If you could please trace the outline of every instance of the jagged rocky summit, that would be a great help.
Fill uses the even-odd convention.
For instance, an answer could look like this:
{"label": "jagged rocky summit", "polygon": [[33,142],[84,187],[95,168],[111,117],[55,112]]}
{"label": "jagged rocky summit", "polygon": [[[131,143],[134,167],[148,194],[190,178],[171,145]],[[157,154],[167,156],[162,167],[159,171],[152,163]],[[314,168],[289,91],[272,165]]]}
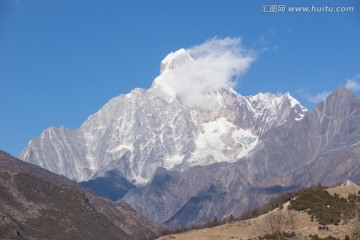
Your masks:
{"label": "jagged rocky summit", "polygon": [[161,73],[155,80],[150,89],[135,89],[131,93],[118,96],[112,99],[96,113],[92,115],[76,130],[71,130],[65,127],[47,129],[36,139],[32,139],[18,157],[23,160],[40,166],[51,171],[77,181],[84,181],[103,176],[108,171],[115,170],[129,181],[138,185],[144,185],[150,180],[157,168],[162,167],[169,170],[177,170],[181,171],[193,166],[210,164],[220,162],[235,162],[249,154],[258,144],[260,138],[270,129],[281,125],[288,121],[298,121],[303,118],[306,111],[289,93],[281,94],[260,93],[254,96],[241,96],[229,87],[218,89],[211,89],[202,94],[207,104],[206,108],[196,105],[192,105],[181,98],[167,82],[173,81],[172,76],[185,64],[195,61],[183,48],[178,51],[170,54],[161,62]]}
{"label": "jagged rocky summit", "polygon": [[257,144],[250,153],[236,162],[225,162],[203,166],[192,167],[181,172],[168,170],[159,168],[151,180],[145,187],[131,190],[122,198],[138,211],[154,221],[166,223],[173,226],[198,224],[213,220],[215,215],[219,220],[231,215],[239,216],[248,209],[263,205],[272,196],[284,191],[288,191],[321,184],[331,186],[346,179],[351,179],[355,182],[360,182],[360,101],[350,91],[340,87],[337,91],[328,96],[326,100],[317,105],[315,109],[305,114],[304,118],[298,121],[288,121],[266,131],[259,138]]}
{"label": "jagged rocky summit", "polygon": [[254,96],[242,96],[228,86],[215,87],[206,85],[192,95],[175,88],[180,80],[176,77],[195,60],[183,49],[168,55],[161,63],[161,72],[149,89],[135,89],[130,93],[113,98],[96,113],[90,116],[79,129],[71,130],[64,127],[46,129],[38,139],[32,139],[19,156],[24,160],[75,180],[105,196],[114,200],[120,198],[150,220],[175,226],[197,224],[213,220],[215,215],[219,219],[232,215],[238,216],[249,208],[256,207],[267,201],[271,196],[280,192],[319,184],[331,185],[349,178],[356,182],[360,182],[360,99],[342,86],[309,112],[288,93],[282,94],[260,93]]}

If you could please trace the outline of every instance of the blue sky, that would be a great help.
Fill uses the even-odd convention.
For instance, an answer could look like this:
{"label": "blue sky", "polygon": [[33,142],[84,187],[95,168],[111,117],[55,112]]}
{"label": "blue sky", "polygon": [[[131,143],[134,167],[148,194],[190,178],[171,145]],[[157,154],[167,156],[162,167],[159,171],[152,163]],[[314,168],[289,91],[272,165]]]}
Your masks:
{"label": "blue sky", "polygon": [[[352,80],[352,89],[359,91],[360,74],[360,0],[255,0],[232,1],[226,0],[211,1],[169,0],[142,1],[58,0],[0,0],[0,106],[1,110],[0,127],[0,149],[17,156],[31,138],[38,137],[43,130],[49,127],[63,125],[75,130],[91,114],[97,111],[112,97],[130,92],[134,88],[149,88],[153,80],[159,73],[160,62],[168,53],[183,48],[190,48],[215,37],[220,39],[228,37],[241,38],[243,47],[258,53],[256,59],[245,74],[241,76],[235,90],[243,95],[253,95],[259,92],[269,92],[276,93],[289,92],[307,108],[312,109],[320,97],[346,83],[347,80]],[[260,11],[264,5],[277,5],[294,6],[354,6],[354,12],[338,13],[320,12],[304,13],[287,11],[274,13]]]}

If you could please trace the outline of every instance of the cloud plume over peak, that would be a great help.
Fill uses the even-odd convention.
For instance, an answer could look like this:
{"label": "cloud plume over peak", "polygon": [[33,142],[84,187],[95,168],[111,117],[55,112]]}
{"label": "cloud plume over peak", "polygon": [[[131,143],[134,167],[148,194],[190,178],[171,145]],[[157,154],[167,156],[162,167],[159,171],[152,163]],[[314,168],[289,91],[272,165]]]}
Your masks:
{"label": "cloud plume over peak", "polygon": [[213,94],[221,89],[235,86],[239,78],[250,66],[255,59],[255,53],[242,47],[240,38],[228,38],[223,39],[213,38],[201,44],[185,50],[182,49],[174,53],[169,54],[162,62],[162,66],[165,66],[169,69],[162,69],[162,73],[155,81],[156,85],[166,93],[178,99],[184,103],[191,106],[207,109],[211,109],[216,103],[216,99]]}
{"label": "cloud plume over peak", "polygon": [[357,75],[355,78],[351,79],[347,79],[346,81],[345,88],[354,92],[360,91],[360,83],[357,81],[360,80],[360,75]]}

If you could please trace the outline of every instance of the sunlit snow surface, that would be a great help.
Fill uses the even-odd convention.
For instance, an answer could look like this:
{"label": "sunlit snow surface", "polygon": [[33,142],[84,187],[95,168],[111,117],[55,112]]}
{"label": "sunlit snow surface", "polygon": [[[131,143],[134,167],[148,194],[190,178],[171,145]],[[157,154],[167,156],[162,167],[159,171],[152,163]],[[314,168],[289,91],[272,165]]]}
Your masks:
{"label": "sunlit snow surface", "polygon": [[[134,89],[131,93],[113,98],[96,113],[92,115],[84,122],[80,128],[73,131],[64,127],[56,128],[50,128],[44,131],[38,139],[31,140],[19,157],[24,160],[77,181],[85,181],[104,174],[110,170],[116,170],[129,180],[136,184],[143,185],[149,181],[158,167],[163,167],[168,169],[183,170],[189,167],[199,165],[206,165],[218,162],[234,162],[248,155],[257,145],[262,134],[274,127],[279,126],[289,120],[290,115],[294,120],[299,121],[305,116],[306,109],[288,93],[282,94],[260,93],[253,96],[241,96],[230,87],[210,88],[205,84],[199,87],[208,91],[198,93],[199,100],[193,97],[197,95],[176,93],[166,82],[176,69],[193,60],[186,50],[182,49],[168,55],[161,63],[161,75],[155,79],[150,89]],[[203,108],[197,105],[203,101],[207,102],[207,107]],[[186,91],[193,86],[182,86],[182,90]]]}
{"label": "sunlit snow surface", "polygon": [[190,161],[192,165],[204,165],[222,161],[233,162],[244,156],[256,145],[258,137],[252,134],[250,130],[239,129],[225,118],[223,117],[211,122],[201,124],[201,132],[195,141],[196,149],[193,153]]}

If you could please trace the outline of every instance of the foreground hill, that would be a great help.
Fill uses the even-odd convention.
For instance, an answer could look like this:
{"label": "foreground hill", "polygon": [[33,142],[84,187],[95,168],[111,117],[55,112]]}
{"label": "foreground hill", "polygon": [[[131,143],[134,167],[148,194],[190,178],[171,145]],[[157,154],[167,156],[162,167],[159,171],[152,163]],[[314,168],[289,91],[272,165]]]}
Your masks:
{"label": "foreground hill", "polygon": [[[161,240],[179,239],[193,239],[202,240],[215,239],[219,240],[238,239],[258,239],[262,237],[265,239],[280,239],[279,232],[288,232],[283,235],[286,240],[285,234],[294,239],[317,239],[316,234],[319,238],[323,238],[331,236],[340,239],[345,239],[346,235],[351,239],[358,239],[360,236],[360,214],[359,210],[360,198],[360,187],[350,186],[342,186],[325,190],[330,194],[323,193],[321,189],[301,192],[296,199],[301,199],[302,195],[306,199],[311,199],[311,193],[314,198],[322,195],[323,201],[319,199],[311,203],[312,208],[299,211],[293,209],[289,210],[289,205],[298,206],[294,200],[281,204],[281,209],[277,208],[267,213],[251,219],[240,221],[236,221],[215,227],[191,231],[162,237]],[[329,209],[334,208],[332,211],[319,211],[320,215],[318,220],[316,212],[312,218],[308,213],[309,209],[313,210],[317,208],[321,208],[323,202],[327,205],[324,206]],[[342,205],[340,217],[340,222],[336,222],[337,207]],[[351,204],[351,197],[347,200],[349,195],[356,195],[355,205]],[[347,202],[347,204],[342,204],[342,202]],[[353,233],[359,234],[358,237]],[[273,234],[273,238],[269,237]],[[349,210],[350,208],[350,212],[345,212]]]}
{"label": "foreground hill", "polygon": [[137,213],[125,203],[116,203],[103,199],[83,190],[74,182],[36,166],[14,158],[5,152],[0,151],[0,239],[124,239],[141,239],[152,238],[165,228],[152,223]]}

